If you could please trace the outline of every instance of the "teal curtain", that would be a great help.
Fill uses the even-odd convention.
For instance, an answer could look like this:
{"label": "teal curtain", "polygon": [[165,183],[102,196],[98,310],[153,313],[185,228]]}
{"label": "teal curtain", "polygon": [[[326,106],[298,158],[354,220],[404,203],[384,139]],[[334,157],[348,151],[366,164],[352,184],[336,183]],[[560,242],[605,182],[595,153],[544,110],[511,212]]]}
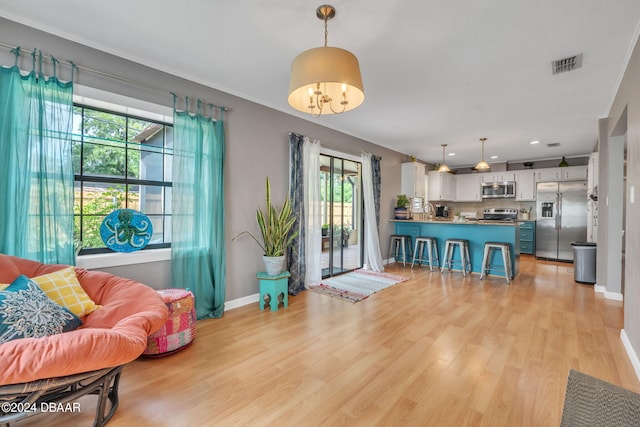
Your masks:
{"label": "teal curtain", "polygon": [[226,270],[225,266],[224,225],[224,196],[223,171],[225,152],[224,130],[222,118],[215,120],[200,113],[201,105],[198,101],[198,114],[192,115],[187,112],[174,110],[174,136],[172,218],[172,241],[171,270],[173,286],[190,289],[195,295],[196,312],[198,319],[222,316],[224,310]]}
{"label": "teal curtain", "polygon": [[[0,188],[0,252],[46,263],[74,264],[73,215],[74,178],[72,159],[72,136],[73,93],[72,82],[63,83],[56,76],[55,59],[53,77],[45,78],[42,72],[42,55],[33,55],[33,69],[28,75],[22,75],[17,65],[17,59],[21,52],[16,49],[16,66],[0,68]],[[36,72],[36,63],[40,70]]]}

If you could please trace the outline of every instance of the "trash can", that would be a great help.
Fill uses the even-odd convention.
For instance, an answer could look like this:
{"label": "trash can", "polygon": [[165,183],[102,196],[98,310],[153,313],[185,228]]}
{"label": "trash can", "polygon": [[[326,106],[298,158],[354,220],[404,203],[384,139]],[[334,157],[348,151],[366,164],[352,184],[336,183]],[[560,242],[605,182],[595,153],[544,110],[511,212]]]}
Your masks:
{"label": "trash can", "polygon": [[590,242],[572,242],[571,244],[573,248],[574,258],[574,280],[579,283],[594,284],[596,283],[596,263],[597,247],[596,243]]}

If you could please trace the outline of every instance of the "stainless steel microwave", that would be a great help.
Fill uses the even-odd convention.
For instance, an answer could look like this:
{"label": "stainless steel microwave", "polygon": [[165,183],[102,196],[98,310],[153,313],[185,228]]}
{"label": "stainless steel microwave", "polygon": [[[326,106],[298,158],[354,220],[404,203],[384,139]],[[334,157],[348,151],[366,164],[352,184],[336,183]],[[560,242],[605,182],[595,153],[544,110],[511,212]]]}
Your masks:
{"label": "stainless steel microwave", "polygon": [[496,198],[514,198],[516,189],[515,181],[506,181],[504,182],[484,182],[481,184],[482,196],[483,199]]}

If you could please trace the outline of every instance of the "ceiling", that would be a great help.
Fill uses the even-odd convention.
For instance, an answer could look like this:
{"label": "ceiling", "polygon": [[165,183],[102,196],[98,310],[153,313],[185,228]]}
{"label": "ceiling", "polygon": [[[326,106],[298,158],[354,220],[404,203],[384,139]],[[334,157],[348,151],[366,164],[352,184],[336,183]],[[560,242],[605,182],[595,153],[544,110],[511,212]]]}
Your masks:
{"label": "ceiling", "polygon": [[[443,144],[448,144],[447,151],[456,153],[445,161],[453,167],[471,166],[480,160],[480,137],[487,137],[484,158],[490,162],[535,160],[589,154],[598,140],[598,118],[607,116],[626,63],[637,38],[640,19],[640,0],[562,0],[463,0],[453,1],[419,0],[330,0],[338,13],[329,23],[328,45],[348,49],[359,58],[366,97],[364,104],[351,112],[314,119],[287,106],[289,67],[297,53],[323,44],[324,27],[314,13],[322,0],[194,0],[183,2],[150,0],[94,2],[80,0],[34,1],[0,0],[0,16],[178,75],[427,161],[441,162]],[[583,53],[582,68],[553,76],[551,61]]]}

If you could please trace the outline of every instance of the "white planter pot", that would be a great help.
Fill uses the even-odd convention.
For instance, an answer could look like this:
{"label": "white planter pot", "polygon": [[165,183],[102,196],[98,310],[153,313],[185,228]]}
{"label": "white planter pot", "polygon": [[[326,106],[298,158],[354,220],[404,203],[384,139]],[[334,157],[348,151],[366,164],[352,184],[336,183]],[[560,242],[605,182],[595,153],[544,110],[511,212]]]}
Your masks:
{"label": "white planter pot", "polygon": [[273,276],[278,275],[282,272],[282,268],[285,256],[273,257],[263,256],[263,260],[265,265],[265,269],[267,274]]}

